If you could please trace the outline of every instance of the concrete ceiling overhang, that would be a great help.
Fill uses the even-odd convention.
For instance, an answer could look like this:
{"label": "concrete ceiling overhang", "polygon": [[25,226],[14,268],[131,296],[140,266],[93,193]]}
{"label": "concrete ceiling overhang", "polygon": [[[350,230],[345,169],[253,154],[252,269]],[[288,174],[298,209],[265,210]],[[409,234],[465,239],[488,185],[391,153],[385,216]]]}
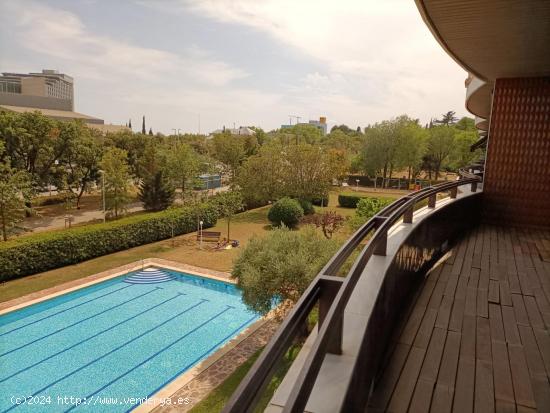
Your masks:
{"label": "concrete ceiling overhang", "polygon": [[467,71],[481,80],[492,82],[498,78],[515,77],[550,76],[550,1],[536,0],[415,0],[422,17],[436,39],[455,61]]}

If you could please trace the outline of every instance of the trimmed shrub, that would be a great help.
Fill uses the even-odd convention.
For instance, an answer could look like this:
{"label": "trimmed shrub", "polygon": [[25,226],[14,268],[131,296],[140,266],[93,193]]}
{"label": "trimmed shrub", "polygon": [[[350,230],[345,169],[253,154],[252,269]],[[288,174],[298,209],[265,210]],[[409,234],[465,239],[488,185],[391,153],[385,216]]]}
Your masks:
{"label": "trimmed shrub", "polygon": [[315,213],[315,210],[312,203],[308,200],[304,199],[297,199],[304,212],[304,215],[310,215]]}
{"label": "trimmed shrub", "polygon": [[198,217],[204,221],[203,227],[207,228],[215,225],[218,215],[215,206],[206,203],[196,207],[173,208],[162,212],[142,214],[125,218],[112,222],[88,225],[67,230],[47,232],[11,240],[0,244],[0,282],[68,265],[75,264],[93,258],[171,237],[173,228],[173,234],[178,235],[196,231]]}
{"label": "trimmed shrub", "polygon": [[369,219],[378,213],[382,209],[393,202],[393,199],[372,197],[364,197],[358,202],[356,214],[367,219]]}
{"label": "trimmed shrub", "polygon": [[304,211],[297,200],[285,197],[278,200],[270,209],[268,213],[268,219],[276,226],[283,224],[291,229],[296,226],[304,215]]}
{"label": "trimmed shrub", "polygon": [[358,202],[356,211],[354,216],[349,220],[349,224],[352,229],[357,229],[375,215],[381,210],[388,205],[396,200],[386,198],[368,197],[364,197]]}
{"label": "trimmed shrub", "polygon": [[356,208],[358,203],[363,197],[359,195],[355,194],[339,194],[338,197],[338,202],[341,207],[350,208]]}
{"label": "trimmed shrub", "polygon": [[328,206],[329,201],[328,194],[327,196],[318,198],[313,198],[311,201],[312,204],[316,206],[320,206],[324,207]]}
{"label": "trimmed shrub", "polygon": [[47,206],[52,205],[63,204],[66,200],[66,196],[63,194],[55,194],[57,195],[47,196],[43,196],[35,198],[32,201],[33,206],[37,207],[40,206]]}

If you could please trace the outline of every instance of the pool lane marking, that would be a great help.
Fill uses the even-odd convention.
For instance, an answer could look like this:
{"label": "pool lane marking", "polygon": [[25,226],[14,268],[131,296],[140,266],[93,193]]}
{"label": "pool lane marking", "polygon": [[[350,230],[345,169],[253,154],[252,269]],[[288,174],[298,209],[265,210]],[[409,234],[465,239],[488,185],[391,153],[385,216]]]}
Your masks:
{"label": "pool lane marking", "polygon": [[99,296],[81,303],[65,309],[58,312],[42,318],[29,323],[18,327],[9,331],[1,333],[0,337],[21,329],[28,326],[49,318],[67,311],[80,306],[96,300],[127,288],[131,287],[133,285],[129,285]]}
{"label": "pool lane marking", "polygon": [[[184,335],[163,348],[150,356],[146,359],[134,367],[122,374],[118,376],[94,392],[86,396],[85,395],[85,399],[89,399],[98,393],[111,385],[124,377],[135,370],[165,351],[195,332],[215,319],[228,311],[233,308],[230,306],[226,306],[226,308],[207,320],[202,323],[188,332]],[[74,405],[63,413],[66,413],[72,410],[78,406]]]}
{"label": "pool lane marking", "polygon": [[119,307],[129,302],[133,301],[158,290],[158,287],[143,294],[134,297],[116,305],[108,308],[98,313],[92,315],[55,331],[25,344],[8,351],[4,353],[0,354],[0,358],[19,350],[58,333],[81,323],[103,314],[114,309]]}
{"label": "pool lane marking", "polygon": [[[205,352],[191,362],[187,364],[184,368],[167,380],[148,395],[147,397],[151,397],[165,386],[183,373],[188,369],[206,356],[212,351],[224,342],[235,335],[239,331],[251,322],[257,318],[257,316],[254,316],[242,324],[221,340]],[[129,409],[124,413],[127,413],[133,410],[137,403]]]}
{"label": "pool lane marking", "polygon": [[[174,319],[206,302],[210,300],[205,299],[201,299],[199,302],[189,307],[166,320],[160,324],[145,331],[129,341],[118,346],[108,352],[65,375],[55,381],[40,389],[33,393],[32,398],[50,387],[60,382],[81,370],[88,367],[98,361],[104,358],[118,350],[135,341],[149,333],[166,324]],[[19,405],[15,405],[10,408],[4,411],[5,412],[12,410]]]}
{"label": "pool lane marking", "polygon": [[0,384],[27,370],[33,368],[42,363],[65,352],[74,348],[96,337],[121,325],[146,313],[170,301],[187,294],[183,293],[177,293],[177,295],[173,297],[163,301],[148,309],[124,320],[87,338],[64,349],[56,353],[51,355],[44,359],[24,368],[23,368],[0,380]]}

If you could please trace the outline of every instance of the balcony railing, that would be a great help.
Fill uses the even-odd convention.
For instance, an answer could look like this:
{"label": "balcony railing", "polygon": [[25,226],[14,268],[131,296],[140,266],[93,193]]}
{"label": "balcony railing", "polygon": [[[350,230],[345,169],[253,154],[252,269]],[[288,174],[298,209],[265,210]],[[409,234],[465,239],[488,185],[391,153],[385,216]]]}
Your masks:
{"label": "balcony railing", "polygon": [[[427,200],[428,208],[435,208],[438,194],[448,192],[451,199],[456,199],[459,187],[469,184],[471,192],[476,192],[481,181],[482,167],[477,165],[461,170],[460,180],[443,183],[414,192],[397,200],[383,209],[354,233],[331,259],[312,282],[286,318],[251,369],[242,381],[223,411],[227,413],[253,412],[262,394],[274,375],[282,358],[295,340],[303,331],[302,327],[315,306],[319,305],[318,333],[308,353],[282,411],[300,413],[304,411],[325,357],[327,353],[342,354],[343,318],[345,308],[363,271],[372,255],[386,255],[388,232],[392,226],[402,220],[405,223],[413,223],[415,206],[421,202]],[[357,411],[366,403],[367,399],[358,400],[356,390],[360,387],[367,398],[376,373],[374,368],[365,375],[363,371],[365,364],[356,363],[354,367],[340,411],[344,412]],[[367,358],[374,360],[382,356],[380,346],[368,346],[379,332],[375,314],[371,313],[359,353],[365,353]],[[338,272],[354,251],[367,239],[368,240],[346,276],[342,277],[337,276]]]}

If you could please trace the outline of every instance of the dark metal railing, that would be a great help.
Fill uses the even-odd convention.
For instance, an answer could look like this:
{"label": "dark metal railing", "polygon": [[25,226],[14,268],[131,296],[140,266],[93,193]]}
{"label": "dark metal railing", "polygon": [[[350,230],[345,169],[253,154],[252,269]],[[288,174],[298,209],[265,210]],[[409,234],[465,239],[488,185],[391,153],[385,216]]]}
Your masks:
{"label": "dark metal railing", "polygon": [[[450,198],[456,198],[460,186],[471,185],[471,191],[475,193],[482,178],[475,174],[479,166],[461,170],[461,180],[447,182],[419,190],[397,200],[383,209],[354,233],[331,259],[312,282],[290,312],[224,408],[223,412],[228,413],[252,412],[263,392],[272,378],[283,356],[303,330],[302,328],[313,308],[319,302],[319,312],[318,333],[293,386],[283,411],[299,413],[303,412],[327,353],[341,354],[344,310],[365,267],[372,255],[386,255],[387,235],[390,228],[401,219],[406,223],[412,223],[415,205],[427,199],[429,208],[435,208],[438,194],[449,191]],[[353,264],[346,277],[336,276],[341,267],[369,235],[372,235]],[[343,405],[350,405],[349,390]]]}

